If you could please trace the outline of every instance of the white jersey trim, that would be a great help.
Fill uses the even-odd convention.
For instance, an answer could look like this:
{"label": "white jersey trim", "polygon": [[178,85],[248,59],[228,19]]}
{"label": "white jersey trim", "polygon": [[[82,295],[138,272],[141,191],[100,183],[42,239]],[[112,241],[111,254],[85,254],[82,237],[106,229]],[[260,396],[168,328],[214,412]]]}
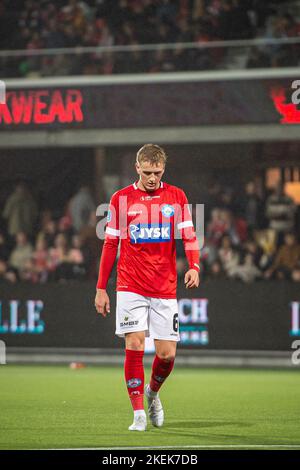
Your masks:
{"label": "white jersey trim", "polygon": [[120,230],[112,229],[114,228],[107,227],[106,229],[106,233],[109,235],[116,236],[120,236]]}
{"label": "white jersey trim", "polygon": [[[138,189],[138,188],[135,182],[134,181],[133,186],[135,190]],[[160,188],[161,188],[165,187],[163,186],[163,182],[160,183]]]}
{"label": "white jersey trim", "polygon": [[188,227],[193,227],[193,222],[191,221],[185,221],[183,222],[182,222],[178,224],[177,223],[177,228],[180,229],[182,229]]}

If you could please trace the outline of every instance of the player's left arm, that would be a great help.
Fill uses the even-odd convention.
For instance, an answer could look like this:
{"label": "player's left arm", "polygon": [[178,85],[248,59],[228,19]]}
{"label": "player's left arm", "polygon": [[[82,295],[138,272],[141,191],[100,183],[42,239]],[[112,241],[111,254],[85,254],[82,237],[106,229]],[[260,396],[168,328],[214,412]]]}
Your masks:
{"label": "player's left arm", "polygon": [[200,253],[199,244],[197,239],[187,198],[184,192],[182,192],[181,205],[181,212],[179,215],[177,222],[177,228],[180,234],[183,241],[186,257],[188,262],[189,268],[185,275],[184,280],[186,288],[198,288],[200,280],[199,278],[200,266]]}

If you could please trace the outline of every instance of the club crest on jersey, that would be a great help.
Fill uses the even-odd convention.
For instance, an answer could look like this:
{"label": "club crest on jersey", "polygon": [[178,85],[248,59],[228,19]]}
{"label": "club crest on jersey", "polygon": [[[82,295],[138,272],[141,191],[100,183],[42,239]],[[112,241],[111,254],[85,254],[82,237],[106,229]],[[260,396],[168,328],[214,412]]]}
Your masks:
{"label": "club crest on jersey", "polygon": [[155,224],[130,224],[129,227],[130,239],[131,243],[143,243],[148,242],[152,243],[159,242],[166,242],[171,240],[171,224],[161,224],[157,223]]}
{"label": "club crest on jersey", "polygon": [[174,207],[172,205],[166,204],[162,206],[161,211],[164,216],[168,218],[173,216],[175,211]]}

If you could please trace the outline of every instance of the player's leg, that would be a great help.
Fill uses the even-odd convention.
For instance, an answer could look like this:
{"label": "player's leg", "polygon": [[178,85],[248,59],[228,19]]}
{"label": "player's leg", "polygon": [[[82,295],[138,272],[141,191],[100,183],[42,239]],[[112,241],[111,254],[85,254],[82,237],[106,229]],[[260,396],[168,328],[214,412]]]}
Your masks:
{"label": "player's leg", "polygon": [[155,346],[156,354],[153,361],[152,368],[152,372],[149,386],[152,392],[158,392],[165,381],[172,371],[173,370],[176,353],[177,345],[176,341],[159,340],[155,339]]}
{"label": "player's leg", "polygon": [[144,372],[143,361],[144,353],[145,333],[148,332],[148,323],[149,301],[143,296],[129,292],[117,292],[116,333],[118,336],[125,337],[125,356],[124,369],[126,382],[128,393],[134,413],[134,421],[132,426],[128,430],[137,430],[142,431],[146,429],[146,415],[144,409]]}
{"label": "player's leg", "polygon": [[173,369],[174,365],[177,344],[175,341],[155,340],[155,344],[156,354],[152,366],[152,370],[150,382],[145,388],[145,393],[148,404],[148,413],[151,421],[154,426],[161,427],[164,421],[164,413],[162,404],[159,395],[159,390]]}
{"label": "player's leg", "polygon": [[150,335],[154,337],[156,354],[153,361],[150,383],[144,388],[148,403],[148,409],[149,417],[153,425],[160,427],[163,423],[164,419],[164,414],[162,405],[158,393],[162,385],[173,370],[177,346],[179,340],[178,321],[178,314],[177,301],[174,299],[151,299],[150,328]]}
{"label": "player's leg", "polygon": [[142,431],[146,429],[146,415],[144,409],[144,368],[143,363],[145,340],[145,332],[136,332],[132,333],[125,334],[125,360],[124,367],[126,383],[129,396],[134,413],[134,422],[129,428],[129,430],[137,430]]}

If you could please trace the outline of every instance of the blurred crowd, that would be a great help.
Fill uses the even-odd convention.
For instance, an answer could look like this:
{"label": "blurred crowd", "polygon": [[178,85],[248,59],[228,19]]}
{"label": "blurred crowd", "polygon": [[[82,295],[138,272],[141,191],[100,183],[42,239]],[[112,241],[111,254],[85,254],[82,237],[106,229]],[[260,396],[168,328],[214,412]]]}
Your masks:
{"label": "blurred crowd", "polygon": [[[78,53],[74,55],[59,54],[8,59],[2,58],[2,67],[6,76],[39,76],[81,74],[99,74],[216,69],[229,67],[236,58],[236,50],[195,48],[185,49],[179,46],[171,50],[167,50],[162,47],[150,52],[145,52],[135,49],[129,53],[104,53],[80,54],[80,48],[91,46],[109,46],[178,43],[192,42],[196,44],[203,44],[216,40],[252,39],[257,37],[274,38],[283,38],[300,36],[300,21],[294,13],[297,9],[297,1],[255,0],[58,0],[54,2],[47,0],[34,0],[16,1],[3,0],[0,7],[0,49],[25,49],[33,52],[38,49],[51,48],[78,47]],[[240,67],[252,67],[297,65],[299,61],[299,46],[269,46],[248,48],[238,52]]]}
{"label": "blurred crowd", "polygon": [[[241,194],[236,194],[229,188],[223,188],[217,183],[211,186],[205,202],[205,214],[206,218],[204,247],[201,252],[201,266],[202,280],[207,278],[216,279],[230,278],[247,282],[263,279],[291,280],[295,282],[300,282],[300,277],[299,210],[293,199],[284,193],[283,187],[280,185],[264,196],[254,182],[249,181]],[[179,262],[179,273],[182,277],[186,268],[187,268],[182,252]]]}
{"label": "blurred crowd", "polygon": [[[201,279],[234,279],[246,282],[273,279],[300,282],[299,210],[292,199],[284,193],[283,189],[280,185],[264,197],[254,182],[249,181],[241,194],[234,194],[230,188],[225,188],[216,183],[212,184],[204,201],[205,207],[205,242],[201,252]],[[20,181],[6,201],[2,213],[2,229],[0,233],[0,282],[14,283],[20,281],[42,283],[50,281],[87,280],[95,280],[98,273],[98,264],[103,242],[96,237],[96,206],[90,190],[88,186],[81,186],[57,217],[50,210],[39,211],[37,204],[27,185]],[[187,269],[182,242],[178,240],[177,253],[177,270],[180,279]]]}
{"label": "blurred crowd", "polygon": [[88,187],[82,186],[67,204],[65,212],[58,218],[53,216],[50,210],[46,210],[39,213],[37,205],[27,185],[21,182],[17,184],[16,188],[6,201],[2,215],[2,219],[5,223],[5,228],[0,233],[0,280],[9,282],[28,281],[35,283],[39,282],[95,279],[97,272],[97,265],[101,248],[101,242],[96,236],[96,207]]}

